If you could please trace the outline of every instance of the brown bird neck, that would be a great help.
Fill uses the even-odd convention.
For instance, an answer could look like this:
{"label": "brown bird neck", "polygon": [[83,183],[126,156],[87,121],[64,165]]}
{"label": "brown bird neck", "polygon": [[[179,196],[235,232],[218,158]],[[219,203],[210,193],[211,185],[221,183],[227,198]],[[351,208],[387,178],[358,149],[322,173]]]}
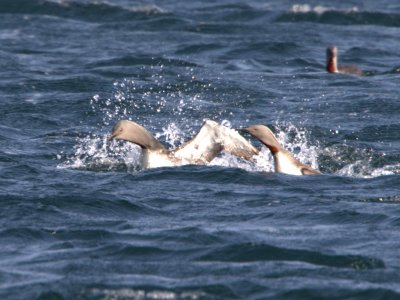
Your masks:
{"label": "brown bird neck", "polygon": [[271,151],[272,155],[274,155],[279,152],[279,148],[275,146],[270,145],[266,145],[269,149]]}
{"label": "brown bird neck", "polygon": [[337,65],[337,58],[332,55],[328,57],[327,62],[326,68],[327,72],[332,73],[336,73],[338,72]]}

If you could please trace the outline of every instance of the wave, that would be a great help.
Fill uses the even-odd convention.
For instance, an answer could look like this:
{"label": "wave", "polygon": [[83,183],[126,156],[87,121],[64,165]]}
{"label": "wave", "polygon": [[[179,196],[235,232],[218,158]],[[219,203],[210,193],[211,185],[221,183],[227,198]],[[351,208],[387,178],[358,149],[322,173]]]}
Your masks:
{"label": "wave", "polygon": [[[323,288],[319,287],[311,288],[299,288],[293,289],[289,291],[281,292],[276,295],[276,299],[319,299],[323,300],[325,299],[329,300],[334,299],[379,299],[394,300],[400,298],[400,293],[389,288],[383,288],[376,285],[376,287],[369,288],[355,287],[351,287],[341,288],[339,293],[336,289],[331,291],[328,287]],[[357,285],[354,283],[350,283],[354,286]]]}
{"label": "wave", "polygon": [[330,7],[320,6],[312,6],[307,4],[301,5],[297,4],[292,6],[289,11],[278,16],[275,21],[280,22],[312,22],[325,24],[348,25],[372,25],[392,27],[400,27],[400,14],[384,12],[376,12],[360,11],[356,6],[343,10]]}
{"label": "wave", "polygon": [[400,174],[400,170],[399,155],[382,152],[373,149],[369,147],[357,147],[357,144],[353,144],[353,141],[345,141],[345,143],[330,145],[318,151],[320,164],[326,167],[329,173],[333,173],[336,175],[341,176],[363,178],[370,178],[388,175],[393,175]]}
{"label": "wave", "polygon": [[[97,299],[207,299],[207,293],[200,291],[195,290],[177,291],[168,290],[160,287],[158,288],[153,288],[149,287],[147,288],[90,288],[85,291],[85,295],[91,298],[93,297]],[[209,298],[212,295],[208,295]]]}
{"label": "wave", "polygon": [[299,261],[318,265],[335,267],[340,268],[368,269],[381,268],[385,268],[385,264],[382,260],[358,255],[329,255],[314,251],[294,249],[288,249],[267,245],[239,244],[238,245],[226,246],[219,249],[210,251],[209,253],[198,259],[201,261],[246,262],[250,262],[270,260],[289,261]]}
{"label": "wave", "polygon": [[184,67],[197,67],[196,64],[188,61],[177,59],[160,57],[148,56],[146,55],[140,56],[134,55],[136,56],[127,56],[114,58],[106,60],[99,60],[94,63],[86,65],[90,68],[106,67],[117,66],[135,66],[140,65],[138,66],[149,65],[167,66]]}
{"label": "wave", "polygon": [[18,1],[8,0],[3,0],[0,9],[0,13],[9,14],[18,14],[41,15],[53,16],[94,22],[103,21],[103,22],[112,21],[130,20],[134,17],[168,14],[167,12],[158,6],[153,4],[143,5],[127,5],[123,6],[114,4],[108,1],[79,1],[57,0],[22,0]]}

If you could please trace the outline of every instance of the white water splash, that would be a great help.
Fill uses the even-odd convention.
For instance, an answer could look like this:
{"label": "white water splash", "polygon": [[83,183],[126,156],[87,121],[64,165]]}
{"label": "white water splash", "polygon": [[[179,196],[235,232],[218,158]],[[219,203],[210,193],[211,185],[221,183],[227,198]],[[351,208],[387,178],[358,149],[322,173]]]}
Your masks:
{"label": "white water splash", "polygon": [[145,5],[135,5],[126,7],[124,8],[132,12],[143,13],[150,15],[151,14],[164,14],[168,12],[164,9],[154,4],[149,4]]}
{"label": "white water splash", "polygon": [[[186,83],[178,83],[176,87],[167,82],[163,75],[163,65],[148,67],[151,81],[122,80],[113,84],[115,90],[109,98],[96,93],[90,100],[90,105],[93,113],[100,116],[101,120],[93,131],[85,137],[77,139],[71,155],[58,154],[57,156],[61,161],[64,157],[65,161],[58,166],[77,169],[104,170],[113,170],[116,165],[123,163],[130,169],[136,170],[140,166],[141,154],[139,147],[128,143],[119,143],[107,141],[108,135],[111,131],[113,125],[119,120],[124,119],[133,120],[144,126],[159,139],[168,144],[169,148],[175,148],[182,144],[190,133],[195,133],[192,127],[200,124],[189,120],[193,111],[201,111],[210,104],[202,100],[201,94],[192,92]],[[187,73],[177,77],[188,77],[194,81],[193,68],[186,68]],[[172,115],[176,117],[176,121],[165,122],[164,115]],[[209,89],[212,84],[206,83],[199,87]],[[183,86],[184,90],[178,90]],[[162,117],[153,117],[158,115]]]}
{"label": "white water splash", "polygon": [[111,289],[97,288],[93,288],[86,291],[89,297],[94,297],[97,299],[133,299],[137,300],[146,299],[186,299],[190,300],[202,299],[207,298],[207,293],[200,291],[190,291],[176,292],[164,290],[154,290],[146,291],[142,289],[133,289],[129,288]]}
{"label": "white water splash", "polygon": [[[309,140],[307,131],[292,124],[286,125],[277,124],[275,130],[278,141],[287,149],[292,152],[297,159],[307,164],[318,170],[318,159],[322,156],[327,157],[327,164],[339,164],[340,169],[333,170],[333,174],[340,176],[363,178],[369,178],[400,173],[400,164],[392,164],[379,167],[373,167],[374,160],[369,152],[360,150],[353,152],[346,148],[341,150],[335,149],[335,147],[323,148],[318,145],[312,145]],[[91,135],[78,139],[72,154],[65,160],[58,167],[96,171],[112,171],[119,170],[131,172],[136,172],[142,169],[141,161],[142,157],[140,147],[128,142],[108,141],[108,134],[103,135]],[[253,157],[252,161],[247,161],[226,153],[222,153],[211,161],[208,165],[238,168],[251,172],[274,172],[273,158],[269,150],[263,146],[259,155]],[[154,135],[158,138],[164,138],[170,149],[174,149],[183,144],[186,140],[185,128],[180,127],[174,122],[173,121]],[[251,138],[250,142],[255,142]],[[358,159],[353,161],[353,157]]]}
{"label": "white water splash", "polygon": [[[115,90],[109,98],[95,94],[90,101],[93,113],[100,116],[101,120],[97,127],[89,135],[77,139],[71,155],[62,154],[56,155],[61,162],[59,167],[97,171],[127,170],[131,173],[141,169],[141,149],[137,146],[127,142],[107,141],[113,125],[120,119],[132,119],[144,126],[158,139],[166,144],[167,148],[174,149],[178,147],[198,132],[200,124],[207,118],[193,120],[193,115],[198,115],[214,104],[202,100],[202,95],[196,90],[193,94],[191,89],[180,91],[168,84],[162,74],[163,66],[155,66],[151,83],[132,80],[125,80],[114,83]],[[300,161],[319,170],[319,160],[324,159],[323,171],[341,176],[358,177],[364,178],[395,174],[400,172],[400,165],[390,165],[379,167],[373,167],[374,153],[362,151],[362,149],[350,149],[345,145],[340,145],[324,148],[317,144],[311,143],[309,132],[305,129],[290,123],[275,123],[274,130],[278,141]],[[262,147],[260,154],[250,162],[241,159],[228,154],[222,154],[209,163],[211,165],[233,167],[255,172],[274,172],[273,158],[268,149]],[[233,122],[227,118],[219,122],[230,129]],[[217,121],[221,116],[221,112],[216,109],[217,113],[213,119]],[[225,115],[235,116],[230,112],[225,110]],[[205,90],[210,87],[208,83],[204,85]],[[252,143],[257,144],[255,140],[251,139]],[[187,70],[191,75],[193,70]],[[164,116],[170,116],[167,121]],[[180,87],[186,84],[179,83]]]}
{"label": "white water splash", "polygon": [[308,133],[305,129],[299,128],[292,124],[289,124],[281,128],[282,126],[278,124],[278,132],[276,135],[279,142],[288,150],[293,153],[296,158],[303,163],[309,165],[315,169],[319,169],[318,162],[318,157],[319,153],[318,149],[318,145],[314,145],[310,144],[308,137]]}
{"label": "white water splash", "polygon": [[119,144],[117,141],[110,142],[107,135],[99,136],[93,135],[95,136],[88,136],[83,138],[79,138],[73,150],[73,154],[68,157],[67,160],[57,166],[61,168],[66,168],[87,170],[96,171],[112,171],[118,169],[122,166],[129,171],[134,171],[141,168],[141,152],[140,147],[130,143],[123,143]]}
{"label": "white water splash", "polygon": [[[118,170],[122,166],[131,173],[141,169],[141,151],[138,146],[126,142],[108,141],[107,135],[91,135],[86,137],[78,139],[74,149],[74,153],[64,162],[59,166],[76,169],[83,169],[97,171]],[[318,151],[316,146],[309,145],[306,131],[291,124],[282,126],[285,129],[277,129],[277,137],[281,144],[295,155],[300,161],[310,164],[315,168],[317,168]],[[273,158],[270,152],[266,147],[262,147],[259,155],[253,157],[252,161],[247,161],[229,154],[223,153],[211,161],[208,165],[240,168],[252,172],[274,172]],[[186,142],[185,135],[186,128],[179,127],[174,121],[166,126],[161,128],[161,131],[154,134],[157,139],[164,139],[168,144],[170,149],[174,149]],[[231,122],[228,120],[224,120],[220,123],[230,126]]]}
{"label": "white water splash", "polygon": [[383,176],[390,175],[400,174],[400,164],[388,165],[383,167],[375,168],[371,165],[371,160],[358,160],[353,163],[348,164],[334,174],[342,176],[350,177],[363,178],[371,178]]}
{"label": "white water splash", "polygon": [[[293,124],[277,124],[274,129],[278,141],[298,159],[303,163],[310,165],[315,169],[319,169],[318,160],[325,156],[325,169],[332,165],[337,167],[328,172],[340,176],[363,178],[369,178],[400,173],[400,164],[393,164],[380,167],[374,167],[374,153],[342,145],[323,148],[318,144],[311,144],[308,131]],[[106,171],[121,170],[131,172],[135,172],[142,169],[141,162],[141,148],[131,143],[112,141],[108,141],[108,134],[91,134],[82,138],[78,138],[72,154],[68,156],[58,167],[97,171]],[[223,153],[210,162],[208,165],[238,168],[251,172],[274,172],[273,158],[269,150],[263,146],[259,155],[253,157],[252,161],[246,161],[229,154]],[[156,138],[162,140],[167,144],[167,148],[174,149],[178,147],[198,131],[198,128],[193,128],[194,124],[178,124],[173,120],[153,134]],[[224,119],[221,123],[230,126],[231,121]],[[61,161],[65,155],[59,155]],[[255,145],[255,140],[248,138]],[[108,126],[109,131],[112,126]]]}
{"label": "white water splash", "polygon": [[183,133],[185,133],[175,124],[177,123],[173,122],[162,128],[163,132],[155,134],[155,138],[157,139],[164,138],[167,143],[169,144],[170,148],[175,148],[179,145],[184,143]]}
{"label": "white water splash", "polygon": [[[318,5],[316,6],[312,6],[308,4],[296,4],[291,6],[290,12],[299,14],[300,13],[309,13],[311,12],[320,15],[330,11],[342,11],[335,8]],[[354,6],[344,11],[346,13],[358,12],[359,10],[357,6]]]}

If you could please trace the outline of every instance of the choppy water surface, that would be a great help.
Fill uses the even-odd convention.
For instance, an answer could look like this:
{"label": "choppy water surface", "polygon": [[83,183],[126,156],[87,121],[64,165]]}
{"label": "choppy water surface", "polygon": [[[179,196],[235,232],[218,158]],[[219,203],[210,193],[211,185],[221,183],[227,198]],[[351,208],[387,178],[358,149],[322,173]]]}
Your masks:
{"label": "choppy water surface", "polygon": [[[400,5],[395,0],[333,3],[328,1],[217,1],[98,1],[2,0],[0,9],[0,298],[8,299],[400,299],[400,293],[400,151]],[[282,143],[302,161],[320,169],[326,175],[299,177],[274,173],[270,154],[264,148],[258,161],[248,162],[223,154],[206,166],[189,166],[143,170],[140,165],[140,149],[133,144],[106,141],[112,127],[118,119],[131,119],[143,125],[170,148],[177,147],[197,132],[205,119],[215,120],[233,128],[259,123],[269,125]],[[340,63],[357,65],[365,71],[365,77],[327,74],[324,69],[326,46],[338,45]]]}

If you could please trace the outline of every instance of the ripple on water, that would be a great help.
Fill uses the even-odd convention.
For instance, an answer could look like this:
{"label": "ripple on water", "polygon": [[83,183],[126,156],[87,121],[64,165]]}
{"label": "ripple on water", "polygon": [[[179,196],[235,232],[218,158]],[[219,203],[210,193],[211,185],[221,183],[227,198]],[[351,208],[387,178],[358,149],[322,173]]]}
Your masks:
{"label": "ripple on water", "polygon": [[240,244],[236,245],[228,246],[212,251],[198,259],[202,261],[246,262],[265,261],[296,261],[324,266],[330,266],[340,268],[369,269],[380,268],[385,268],[384,262],[380,259],[355,255],[329,255],[322,253],[313,251],[296,249],[289,249],[266,245]]}

